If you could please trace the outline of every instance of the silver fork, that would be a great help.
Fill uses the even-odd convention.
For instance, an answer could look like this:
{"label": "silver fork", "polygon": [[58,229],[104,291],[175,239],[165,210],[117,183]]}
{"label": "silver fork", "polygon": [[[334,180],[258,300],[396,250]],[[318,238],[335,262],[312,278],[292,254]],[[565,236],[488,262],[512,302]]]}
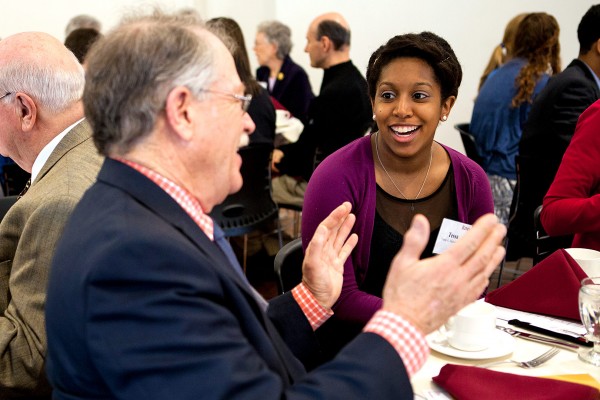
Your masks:
{"label": "silver fork", "polygon": [[547,351],[539,356],[533,359],[528,361],[504,360],[481,365],[478,367],[487,368],[501,364],[510,363],[515,364],[519,367],[524,368],[534,368],[544,363],[549,360],[553,357],[558,353],[560,349],[556,347],[553,347]]}

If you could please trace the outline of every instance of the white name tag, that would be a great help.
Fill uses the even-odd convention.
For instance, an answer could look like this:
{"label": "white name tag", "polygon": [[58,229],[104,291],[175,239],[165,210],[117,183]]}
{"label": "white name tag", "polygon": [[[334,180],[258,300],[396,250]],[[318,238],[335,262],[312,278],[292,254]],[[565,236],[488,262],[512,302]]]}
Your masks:
{"label": "white name tag", "polygon": [[434,254],[438,254],[442,253],[453,244],[461,237],[469,231],[471,227],[471,225],[452,220],[450,219],[444,218],[441,225],[440,229],[433,251]]}

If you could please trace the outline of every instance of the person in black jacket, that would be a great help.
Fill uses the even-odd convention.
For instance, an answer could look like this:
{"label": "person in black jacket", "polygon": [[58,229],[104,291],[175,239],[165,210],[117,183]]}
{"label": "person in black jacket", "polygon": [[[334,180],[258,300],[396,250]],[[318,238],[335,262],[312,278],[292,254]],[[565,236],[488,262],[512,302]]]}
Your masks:
{"label": "person in black jacket", "polygon": [[316,164],[333,152],[368,132],[372,124],[372,110],[367,91],[367,84],[365,79],[350,59],[350,32],[348,24],[339,13],[327,13],[316,18],[311,24],[308,30],[305,51],[309,54],[312,67],[324,69],[324,74],[319,95],[310,104],[307,123],[297,142],[283,146],[275,150],[273,157],[273,170],[283,175],[273,180],[273,195],[275,202],[302,205],[306,184]]}
{"label": "person in black jacket", "polygon": [[534,210],[540,205],[555,176],[565,151],[574,133],[577,121],[581,113],[600,97],[600,3],[591,7],[582,18],[577,30],[580,49],[578,58],[573,60],[565,70],[551,78],[546,86],[535,99],[530,111],[519,146],[519,188],[513,200],[513,218],[509,225],[509,237],[508,258],[532,257],[535,251],[533,217]]}

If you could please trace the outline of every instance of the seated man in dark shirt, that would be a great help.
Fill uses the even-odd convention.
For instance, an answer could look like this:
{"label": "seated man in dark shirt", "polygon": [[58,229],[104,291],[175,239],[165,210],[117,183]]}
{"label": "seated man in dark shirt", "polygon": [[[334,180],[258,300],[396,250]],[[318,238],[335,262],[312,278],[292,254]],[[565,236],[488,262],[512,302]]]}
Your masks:
{"label": "seated man in dark shirt", "polygon": [[297,142],[283,146],[273,153],[273,170],[283,175],[273,179],[273,198],[278,203],[302,205],[307,182],[316,164],[333,152],[367,133],[372,123],[372,112],[365,79],[350,60],[350,32],[348,24],[339,13],[327,13],[316,18],[311,24],[308,30],[305,50],[310,56],[311,66],[324,69],[324,74],[319,95],[310,104],[307,123]]}

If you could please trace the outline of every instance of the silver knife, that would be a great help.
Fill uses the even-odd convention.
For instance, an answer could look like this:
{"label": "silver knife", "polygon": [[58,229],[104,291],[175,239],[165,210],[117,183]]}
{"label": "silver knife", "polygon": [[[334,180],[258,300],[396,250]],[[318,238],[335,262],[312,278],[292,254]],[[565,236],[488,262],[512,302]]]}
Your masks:
{"label": "silver knife", "polygon": [[496,326],[496,328],[509,334],[513,336],[536,342],[554,345],[558,346],[572,350],[576,350],[580,348],[575,344],[570,343],[559,339],[555,339],[546,337],[521,331],[515,330],[514,329],[501,326]]}

